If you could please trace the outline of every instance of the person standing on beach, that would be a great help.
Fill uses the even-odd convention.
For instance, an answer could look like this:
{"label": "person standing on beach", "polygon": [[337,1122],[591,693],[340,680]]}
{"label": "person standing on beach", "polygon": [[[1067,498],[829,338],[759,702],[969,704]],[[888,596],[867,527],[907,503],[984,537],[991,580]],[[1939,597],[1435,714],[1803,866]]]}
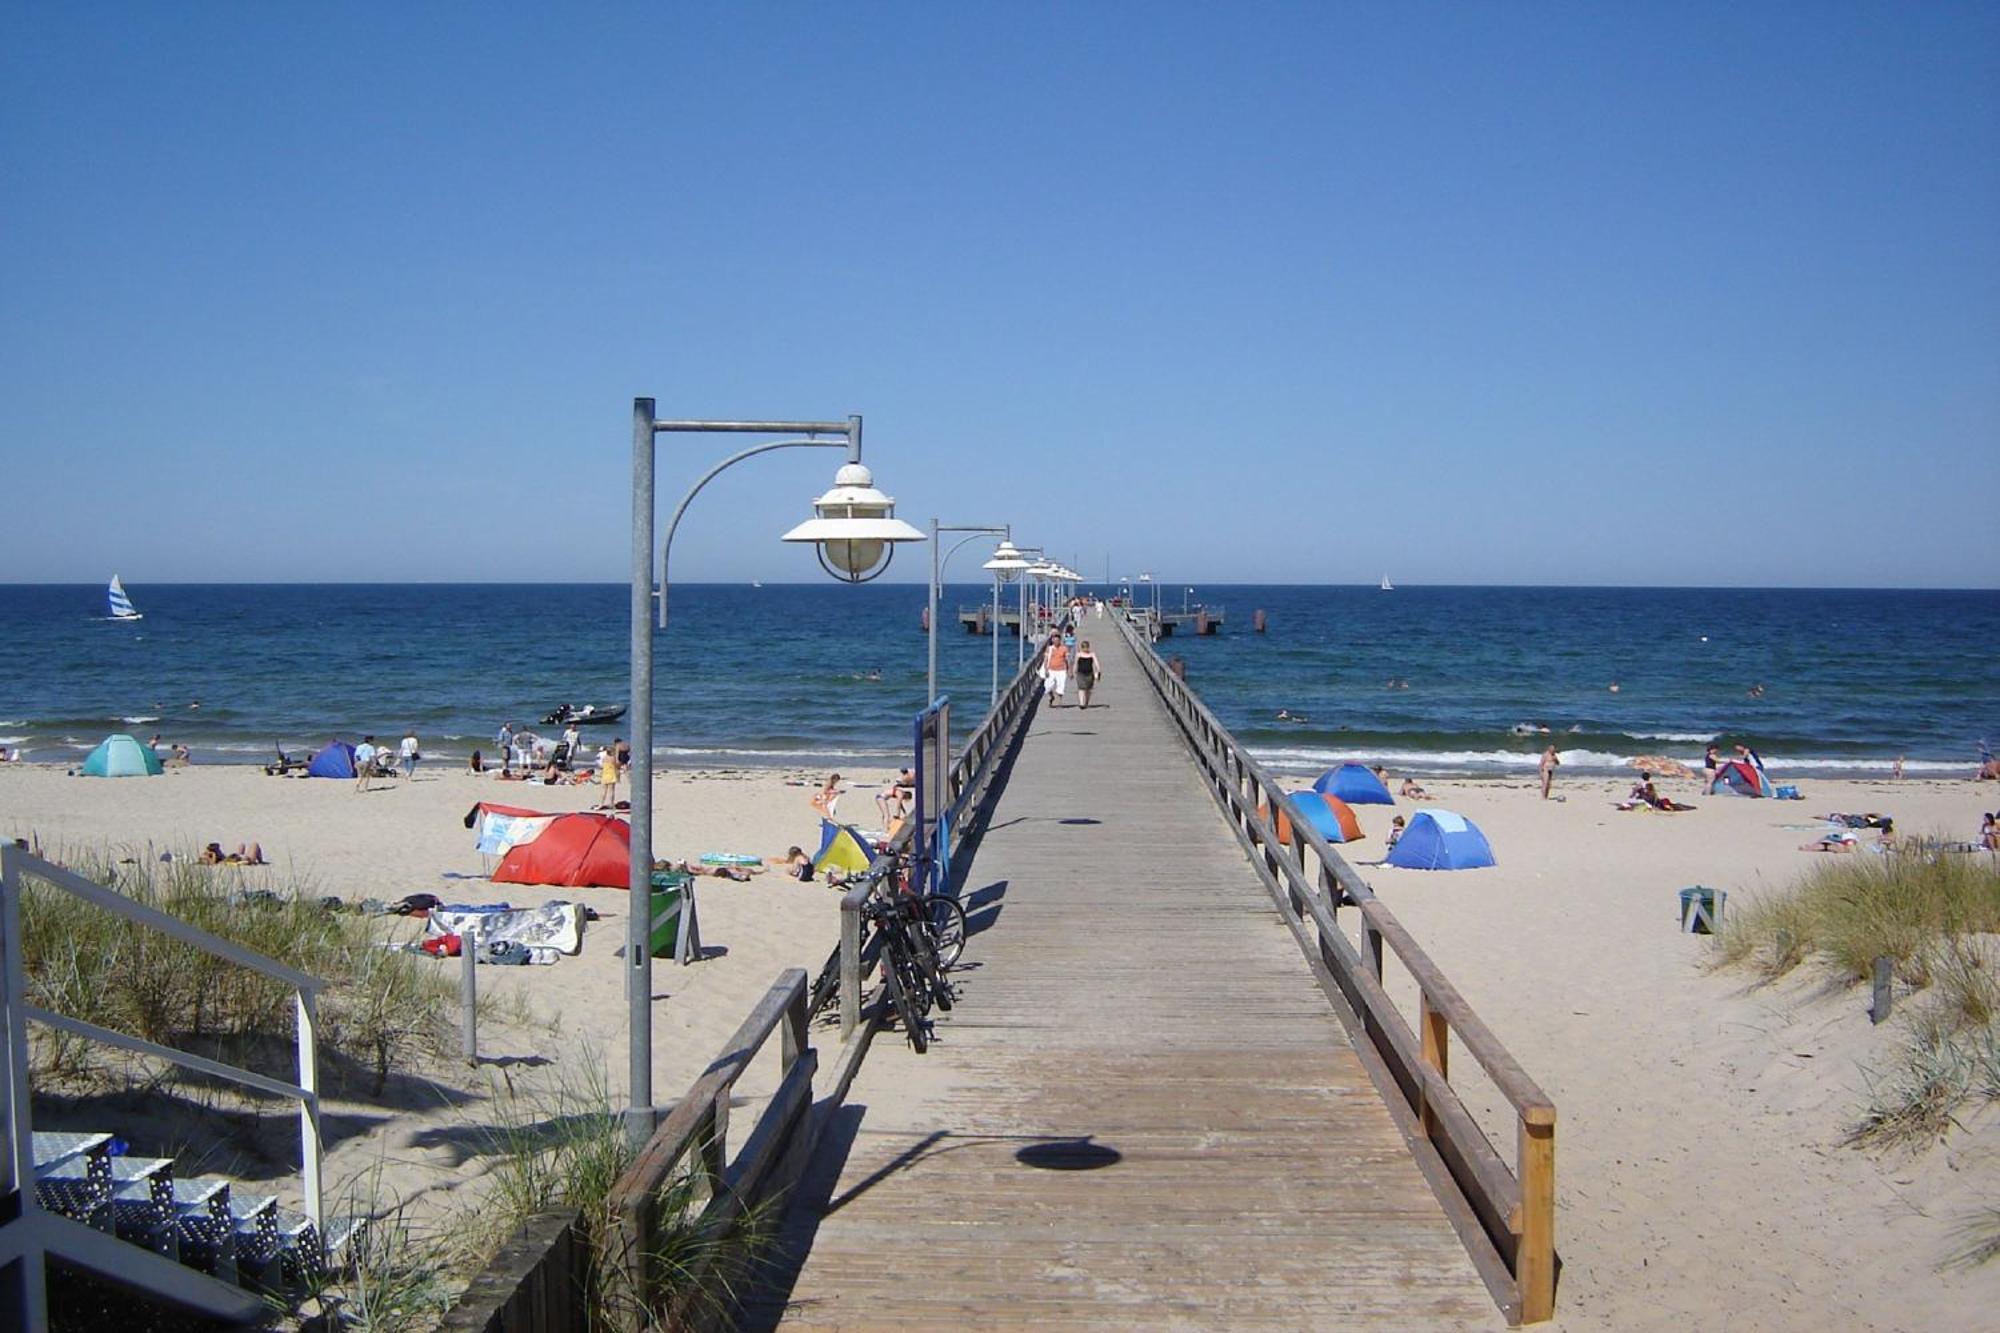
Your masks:
{"label": "person standing on beach", "polygon": [[370,789],[370,780],[374,769],[377,750],[372,734],[365,736],[361,745],[355,748],[353,759],[357,777],[357,785],[356,790],[365,792]]}
{"label": "person standing on beach", "polygon": [[1074,661],[1080,709],[1088,709],[1091,696],[1096,684],[1102,680],[1101,666],[1088,640],[1083,640]]}
{"label": "person standing on beach", "polygon": [[512,748],[514,744],[514,730],[513,723],[503,723],[496,735],[495,740],[496,749],[501,757],[503,768],[509,766],[512,755]]}
{"label": "person standing on beach", "polygon": [[419,743],[413,728],[407,730],[399,745],[399,755],[405,779],[412,780],[418,762],[421,756]]}
{"label": "person standing on beach", "polygon": [[1546,747],[1541,757],[1539,766],[1542,798],[1546,800],[1550,798],[1554,773],[1560,762],[1555,746],[1552,744]]}
{"label": "person standing on beach", "polygon": [[617,802],[617,790],[620,774],[620,764],[615,743],[599,751],[599,779],[602,790],[600,808],[615,809]]}

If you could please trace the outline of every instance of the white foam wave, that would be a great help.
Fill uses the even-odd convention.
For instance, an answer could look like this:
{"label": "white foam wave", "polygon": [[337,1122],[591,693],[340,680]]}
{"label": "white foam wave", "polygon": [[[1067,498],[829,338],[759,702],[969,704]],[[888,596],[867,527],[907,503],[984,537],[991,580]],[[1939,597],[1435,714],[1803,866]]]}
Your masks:
{"label": "white foam wave", "polygon": [[[1394,769],[1496,771],[1504,772],[1533,771],[1539,766],[1539,754],[1501,751],[1348,750],[1250,747],[1253,755],[1272,767],[1321,769],[1345,762],[1379,763]],[[1779,779],[1793,772],[1831,772],[1887,775],[1893,772],[1894,760],[1881,758],[1777,757],[1765,755],[1766,770]],[[1630,756],[1588,750],[1574,749],[1557,751],[1564,768],[1625,771],[1631,767]],[[1905,775],[1935,774],[1968,775],[1974,766],[1970,761],[1905,760]],[[1689,755],[1683,761],[1692,769],[1699,769],[1701,756]]]}
{"label": "white foam wave", "polygon": [[1716,739],[1717,733],[1627,732],[1622,734],[1637,740],[1695,743],[1704,745]]}
{"label": "white foam wave", "polygon": [[140,724],[159,721],[160,717],[156,715],[132,715],[128,716],[120,716],[116,720],[129,724]]}
{"label": "white foam wave", "polygon": [[27,735],[0,735],[0,745],[12,746],[24,743],[32,738]]}

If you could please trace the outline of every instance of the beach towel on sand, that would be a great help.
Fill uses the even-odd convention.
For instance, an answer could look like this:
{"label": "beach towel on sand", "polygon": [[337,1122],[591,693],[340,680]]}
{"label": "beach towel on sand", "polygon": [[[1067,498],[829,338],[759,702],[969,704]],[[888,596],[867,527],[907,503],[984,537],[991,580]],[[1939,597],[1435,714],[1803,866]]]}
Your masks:
{"label": "beach towel on sand", "polygon": [[580,954],[583,928],[583,908],[579,903],[551,901],[540,907],[497,911],[437,909],[429,913],[426,935],[457,935],[468,929],[476,929],[482,948],[496,942],[513,942],[529,947],[550,948],[567,955]]}

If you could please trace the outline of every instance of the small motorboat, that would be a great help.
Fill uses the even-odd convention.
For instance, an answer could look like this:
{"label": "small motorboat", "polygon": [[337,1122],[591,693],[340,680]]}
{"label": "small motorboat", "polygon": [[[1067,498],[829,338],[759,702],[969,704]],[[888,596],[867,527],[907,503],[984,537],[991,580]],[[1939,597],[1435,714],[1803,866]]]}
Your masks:
{"label": "small motorboat", "polygon": [[627,705],[603,707],[588,705],[578,708],[569,704],[563,704],[540,720],[545,725],[582,725],[605,724],[615,721],[624,715],[627,710]]}

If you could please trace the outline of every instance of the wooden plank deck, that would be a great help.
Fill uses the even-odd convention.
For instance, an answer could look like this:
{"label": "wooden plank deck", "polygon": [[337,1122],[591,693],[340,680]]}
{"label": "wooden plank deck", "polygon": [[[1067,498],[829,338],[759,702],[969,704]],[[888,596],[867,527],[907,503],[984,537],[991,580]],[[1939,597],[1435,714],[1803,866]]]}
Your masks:
{"label": "wooden plank deck", "polygon": [[1260,883],[1215,808],[1128,650],[1106,623],[1085,621],[1111,682],[1090,711],[1042,709],[964,881],[974,923],[954,1013],[940,1016],[930,1053],[917,1057],[893,1030],[878,1036],[846,1106],[834,1121],[787,1224],[784,1281],[746,1321],[840,1327],[1500,1328],[1503,1322]]}

